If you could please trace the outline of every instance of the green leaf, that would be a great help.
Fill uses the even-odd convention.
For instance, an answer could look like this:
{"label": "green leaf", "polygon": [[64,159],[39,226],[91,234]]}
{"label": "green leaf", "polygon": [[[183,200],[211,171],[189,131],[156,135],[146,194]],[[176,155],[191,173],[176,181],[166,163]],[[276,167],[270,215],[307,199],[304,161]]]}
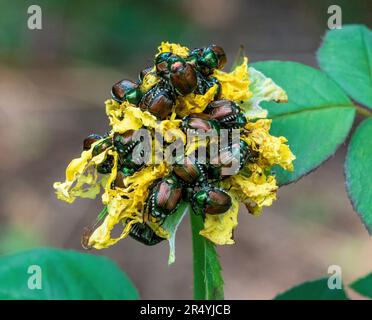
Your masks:
{"label": "green leaf", "polygon": [[273,299],[277,300],[349,300],[343,288],[341,289],[328,289],[328,278],[322,278],[322,279],[312,280],[314,281],[305,282],[290,289],[278,295]]}
{"label": "green leaf", "polygon": [[275,83],[285,90],[288,96],[288,103],[279,104],[272,102],[262,102],[263,106],[269,111],[268,117],[273,119],[271,134],[286,137],[289,145],[296,158],[293,172],[288,172],[278,167],[272,168],[280,185],[287,184],[297,180],[312,171],[330,157],[345,140],[352,126],[355,114],[355,110],[351,101],[339,87],[325,74],[313,68],[294,62],[268,61],[256,63],[253,66],[267,76],[273,79]]}
{"label": "green leaf", "polygon": [[318,52],[317,57],[321,68],[326,72],[355,100],[371,108],[372,108],[372,31],[366,27],[361,25],[349,25],[339,29],[328,31],[324,39],[324,41]]}
{"label": "green leaf", "polygon": [[193,244],[193,259],[194,281],[194,298],[198,300],[219,300],[224,299],[223,280],[221,272],[221,268],[216,250],[214,244],[205,238],[199,235],[200,230],[204,228],[203,218],[193,213],[190,213],[191,221]]}
{"label": "green leaf", "polygon": [[372,273],[371,273],[366,276],[362,278],[358,279],[351,284],[349,286],[354,290],[360,294],[367,297],[372,299]]}
{"label": "green leaf", "polygon": [[370,118],[363,121],[356,130],[353,135],[349,144],[345,164],[346,189],[356,212],[358,212],[369,233],[372,234],[372,189],[371,185],[372,177],[372,119]]}
{"label": "green leaf", "polygon": [[[82,299],[138,299],[138,293],[129,279],[113,262],[106,258],[78,252],[70,250],[65,250],[41,248],[10,255],[5,255],[0,258],[0,299],[34,299],[38,300],[61,299],[73,300]],[[31,266],[39,266],[41,273],[41,289],[29,289],[29,283],[38,284],[35,277],[40,273],[36,270],[32,271]]]}
{"label": "green leaf", "polygon": [[175,212],[171,215],[167,217],[166,221],[164,222],[163,227],[165,229],[170,233],[170,237],[168,240],[170,248],[168,263],[169,265],[175,262],[175,242],[176,232],[179,225],[183,219],[185,215],[189,212],[190,208],[190,206],[188,202],[186,202],[182,201]]}

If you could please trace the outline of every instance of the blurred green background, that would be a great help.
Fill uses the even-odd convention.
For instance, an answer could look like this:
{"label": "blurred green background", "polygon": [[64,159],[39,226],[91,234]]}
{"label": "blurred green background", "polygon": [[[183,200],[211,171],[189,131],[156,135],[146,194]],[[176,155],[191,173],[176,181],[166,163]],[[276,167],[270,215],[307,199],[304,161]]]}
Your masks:
{"label": "blurred green background", "polygon": [[[80,237],[84,227],[91,224],[100,208],[99,201],[79,200],[69,205],[56,200],[52,188],[52,182],[64,179],[64,170],[70,159],[79,155],[83,138],[92,132],[103,133],[108,129],[103,102],[108,98],[112,84],[123,77],[136,78],[140,70],[151,64],[156,48],[162,40],[181,43],[192,48],[215,43],[225,47],[230,64],[240,45],[244,45],[251,62],[272,59],[297,61],[316,67],[315,53],[327,28],[327,7],[332,4],[341,5],[344,23],[360,23],[372,26],[372,1],[245,1],[241,0],[123,1],[8,1],[0,0],[0,134],[0,161],[0,254],[42,245],[81,250]],[[295,184],[284,187],[279,191],[278,201],[258,218],[254,218],[241,209],[238,228],[235,233],[236,246],[219,248],[225,278],[227,299],[268,299],[296,283],[326,275],[328,266],[336,264],[342,267],[345,283],[372,270],[372,241],[349,203],[344,187],[343,166],[345,149],[343,145],[336,154],[319,169]],[[192,274],[191,237],[188,222],[182,225],[177,235],[177,261],[172,267],[167,266],[168,246],[165,242],[155,247],[146,247],[130,239],[124,240],[111,249],[92,253],[111,257],[131,277],[138,288],[142,298],[152,299],[192,298]],[[27,25],[27,7],[36,3],[42,8],[43,30],[28,30]]]}

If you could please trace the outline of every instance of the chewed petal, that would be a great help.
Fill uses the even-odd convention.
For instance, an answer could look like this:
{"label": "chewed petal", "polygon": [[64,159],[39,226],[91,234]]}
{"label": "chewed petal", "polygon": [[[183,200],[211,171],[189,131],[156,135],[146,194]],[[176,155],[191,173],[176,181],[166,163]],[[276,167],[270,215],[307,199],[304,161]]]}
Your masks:
{"label": "chewed petal", "polygon": [[151,128],[156,128],[157,124],[157,120],[155,116],[146,111],[144,112],[138,108],[128,102],[124,102],[120,105],[113,100],[108,100],[105,102],[106,108],[106,112],[110,120],[110,124],[114,132],[123,133],[130,130],[137,130],[145,126]]}
{"label": "chewed petal", "polygon": [[248,59],[245,57],[242,64],[236,67],[232,72],[228,73],[224,72],[220,70],[216,70],[212,75],[220,81],[221,87],[221,98],[232,100],[240,104],[246,101],[252,97],[252,94],[249,89],[250,82],[249,78],[248,69]]}
{"label": "chewed petal", "polygon": [[99,140],[93,144],[89,150],[83,151],[80,157],[72,160],[66,169],[66,180],[63,182],[56,182],[52,185],[56,191],[57,198],[66,202],[71,203],[75,201],[76,197],[87,198],[94,199],[100,191],[101,184],[94,166],[104,161],[105,158],[109,149],[102,153],[94,157],[92,155],[92,151],[95,145],[103,140]]}
{"label": "chewed petal", "polygon": [[80,157],[72,160],[66,169],[66,181],[72,181],[76,178],[75,177],[83,173],[83,172],[86,168],[89,162],[92,158],[92,149],[85,151],[83,151]]}
{"label": "chewed petal", "polygon": [[179,128],[182,122],[182,120],[162,120],[157,127],[159,131],[163,136],[166,142],[172,142],[178,139],[182,140],[183,143],[186,143],[186,136],[184,132]]}
{"label": "chewed petal", "polygon": [[255,122],[247,122],[246,127],[248,134],[242,135],[242,139],[246,141],[251,148],[259,153],[259,156],[257,162],[261,167],[270,167],[277,164],[287,170],[293,170],[293,161],[295,158],[288,145],[286,145],[287,139],[281,136],[281,137],[272,136],[269,132],[271,124],[271,120],[267,119],[261,119]]}
{"label": "chewed petal", "polygon": [[276,193],[278,189],[275,177],[271,176],[266,176],[262,169],[257,164],[253,164],[248,167],[251,173],[250,176],[246,176],[241,173],[231,177],[224,182],[224,186],[230,188],[230,192],[234,194],[237,198],[245,204],[248,208],[252,214],[259,214],[263,206],[271,206],[276,197]]}
{"label": "chewed petal", "polygon": [[160,46],[158,48],[158,54],[165,52],[171,52],[175,54],[184,58],[188,56],[189,52],[189,49],[186,47],[184,47],[179,44],[172,43],[166,42],[162,42]]}
{"label": "chewed petal", "polygon": [[214,243],[219,245],[234,244],[233,235],[233,231],[238,224],[237,217],[238,217],[239,205],[238,199],[232,194],[230,193],[232,200],[232,205],[228,212],[224,214],[216,215],[212,215],[206,214],[204,225],[204,229],[200,231],[200,234]]}
{"label": "chewed petal", "polygon": [[[125,206],[122,202],[122,197],[118,197],[111,200],[110,205],[108,209],[108,214],[101,225],[96,229],[94,231],[90,237],[88,245],[97,249],[101,249],[106,248],[116,243],[122,239],[128,236],[132,225],[137,222],[141,222],[140,218],[136,216],[133,217],[129,212],[125,214],[127,212],[120,214]],[[123,221],[123,228],[119,236],[115,238],[111,238],[111,233],[116,224],[117,224],[121,221]],[[120,216],[120,219],[117,218]]]}
{"label": "chewed petal", "polygon": [[[124,188],[108,189],[104,195],[103,202],[107,204],[108,210],[108,214],[103,222],[92,234],[89,239],[89,245],[97,249],[106,248],[114,244],[128,235],[132,224],[138,222],[143,222],[146,202],[152,185],[157,180],[163,177],[169,173],[169,169],[167,163],[163,163],[158,165],[146,167],[130,176],[124,178]],[[165,238],[168,237],[168,233],[155,223],[149,222],[149,225],[158,235]],[[112,238],[111,233],[113,229],[118,223],[123,223],[123,228],[121,233],[117,238]],[[106,185],[112,185],[108,183]]]}
{"label": "chewed petal", "polygon": [[192,93],[182,97],[182,96],[177,99],[176,104],[175,110],[178,116],[182,118],[192,113],[199,113],[203,112],[209,103],[213,101],[218,89],[217,85],[214,85],[203,95]]}
{"label": "chewed petal", "polygon": [[142,92],[146,92],[152,88],[154,86],[160,81],[160,77],[157,76],[155,72],[155,67],[153,67],[151,71],[145,75],[140,85],[140,88]]}

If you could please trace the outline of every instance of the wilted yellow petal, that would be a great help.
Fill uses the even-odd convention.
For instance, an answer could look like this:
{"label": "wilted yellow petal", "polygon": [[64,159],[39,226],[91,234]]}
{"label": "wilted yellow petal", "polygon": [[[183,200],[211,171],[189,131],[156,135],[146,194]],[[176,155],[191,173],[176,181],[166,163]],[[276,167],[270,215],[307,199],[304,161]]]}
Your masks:
{"label": "wilted yellow petal", "polygon": [[295,157],[290,150],[288,145],[286,145],[287,139],[283,137],[277,137],[270,135],[269,131],[272,120],[266,119],[261,119],[255,122],[248,122],[246,125],[247,133],[241,138],[244,140],[251,146],[251,148],[259,153],[259,157],[257,163],[262,167],[270,167],[277,164],[288,170],[293,170],[293,165],[292,163]]}
{"label": "wilted yellow petal", "polygon": [[[127,236],[133,223],[142,222],[147,219],[144,216],[145,206],[151,187],[155,181],[163,177],[169,173],[169,167],[164,163],[158,165],[145,167],[132,175],[124,178],[124,188],[117,188],[108,190],[107,196],[104,200],[108,208],[108,214],[102,224],[94,231],[89,240],[89,245],[97,249],[105,248],[114,244]],[[115,238],[111,238],[111,233],[114,226],[119,223],[123,224],[123,229],[120,235]],[[158,225],[150,222],[150,225],[157,234],[163,238],[169,235]]]}
{"label": "wilted yellow petal", "polygon": [[146,111],[144,112],[137,107],[125,101],[120,105],[113,100],[108,100],[105,102],[106,106],[106,112],[110,120],[110,124],[114,132],[123,133],[129,130],[137,130],[145,126],[151,128],[156,128],[157,124],[156,125],[157,120],[155,116]]}
{"label": "wilted yellow petal", "polygon": [[252,94],[249,89],[249,84],[250,84],[248,72],[248,59],[245,57],[242,64],[236,67],[232,72],[228,73],[224,72],[220,70],[214,70],[213,76],[217,78],[221,85],[221,98],[232,100],[240,104],[246,101],[251,98]]}
{"label": "wilted yellow petal", "polygon": [[63,182],[56,182],[52,185],[56,191],[57,198],[64,201],[71,203],[75,201],[76,197],[87,198],[94,199],[100,191],[101,180],[99,182],[95,166],[105,160],[109,148],[102,153],[94,157],[92,155],[92,151],[95,145],[102,141],[102,139],[93,144],[89,150],[83,151],[80,157],[72,160],[66,169],[66,180]]}
{"label": "wilted yellow petal", "polygon": [[204,111],[204,110],[211,101],[213,101],[218,89],[217,85],[214,85],[203,95],[192,93],[185,96],[181,96],[177,99],[176,104],[175,110],[178,116],[182,118],[192,113],[200,113]]}
{"label": "wilted yellow petal", "polygon": [[166,52],[171,52],[175,54],[184,58],[188,56],[189,52],[189,49],[186,47],[184,47],[179,44],[172,43],[166,42],[162,42],[160,46],[158,48],[158,54]]}
{"label": "wilted yellow petal", "polygon": [[68,181],[72,181],[74,180],[76,176],[80,175],[84,171],[92,157],[92,150],[86,150],[88,151],[83,151],[80,158],[73,159],[70,163],[66,169],[66,180]]}
{"label": "wilted yellow petal", "polygon": [[165,141],[169,143],[174,141],[177,139],[181,139],[183,143],[186,143],[186,137],[185,133],[178,127],[182,124],[182,120],[164,120],[159,123],[157,129],[163,136]]}
{"label": "wilted yellow petal", "polygon": [[[133,224],[137,222],[141,222],[141,219],[137,216],[133,216],[128,212],[122,210],[125,208],[126,204],[123,198],[119,195],[116,197],[112,198],[108,207],[108,213],[101,225],[93,232],[89,239],[88,245],[97,249],[101,249],[106,248],[116,243],[122,239],[127,237]],[[123,228],[119,236],[115,238],[111,238],[111,233],[116,224],[120,222],[124,223],[123,224]]]}
{"label": "wilted yellow petal", "polygon": [[276,194],[278,187],[276,183],[276,179],[272,176],[266,176],[262,169],[257,164],[250,164],[249,168],[251,172],[251,176],[246,176],[241,173],[230,177],[224,183],[224,187],[229,187],[231,192],[241,201],[246,204],[248,209],[255,208],[253,213],[251,209],[250,212],[255,214],[260,213],[262,206],[270,206],[276,198]]}
{"label": "wilted yellow petal", "polygon": [[160,78],[156,75],[155,68],[154,66],[151,71],[145,75],[140,86],[140,90],[144,93],[151,89],[154,86],[160,81]]}
{"label": "wilted yellow petal", "polygon": [[278,164],[283,168],[286,170],[291,171],[294,169],[293,162],[296,158],[292,152],[291,151],[288,145],[284,144],[281,144],[280,149],[280,161]]}

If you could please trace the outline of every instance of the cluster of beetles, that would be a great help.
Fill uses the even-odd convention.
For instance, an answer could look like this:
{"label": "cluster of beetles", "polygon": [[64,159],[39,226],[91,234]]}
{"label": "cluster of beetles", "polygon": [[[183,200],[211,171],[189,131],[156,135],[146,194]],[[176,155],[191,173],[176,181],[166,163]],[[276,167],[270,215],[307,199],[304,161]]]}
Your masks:
{"label": "cluster of beetles", "polygon": [[[230,129],[239,129],[244,127],[247,121],[238,104],[231,100],[221,99],[221,86],[219,82],[213,75],[214,69],[222,69],[226,63],[226,56],[224,51],[220,46],[212,45],[207,47],[194,49],[185,59],[171,52],[164,52],[156,56],[154,63],[155,67],[150,67],[141,71],[137,82],[125,79],[114,84],[111,93],[112,98],[119,103],[126,101],[154,115],[159,120],[164,120],[171,114],[177,97],[194,93],[204,95],[212,86],[217,85],[216,93],[213,100],[202,113],[191,114],[183,118],[181,127],[183,131],[200,130],[207,132],[211,130]],[[228,146],[220,149],[216,159],[211,159],[207,153],[207,163],[200,164],[195,156],[186,155],[179,161],[172,165],[171,173],[154,184],[151,189],[146,204],[145,213],[160,224],[177,209],[178,204],[183,200],[189,201],[195,214],[203,215],[207,214],[214,215],[222,214],[228,211],[233,203],[227,192],[214,184],[225,178],[223,169],[235,165],[238,171],[249,162],[253,162],[257,154],[241,138],[238,143],[231,140]],[[124,133],[116,133],[111,137],[105,137],[95,134],[89,135],[84,141],[83,146],[84,150],[89,150],[93,143],[103,138],[105,138],[93,148],[93,156],[98,155],[110,147],[114,147],[118,154],[118,173],[113,187],[123,187],[123,178],[131,175],[142,168],[143,164],[138,164],[132,151],[139,142],[134,137],[135,132],[131,130]],[[135,223],[130,232],[131,237],[147,245],[155,245],[164,239],[155,234],[144,219],[143,223]],[[160,80],[151,88],[144,93],[141,89],[141,84],[148,73],[154,73]],[[113,165],[114,158],[109,154],[103,163],[97,165],[97,171],[102,174],[109,174]]]}

